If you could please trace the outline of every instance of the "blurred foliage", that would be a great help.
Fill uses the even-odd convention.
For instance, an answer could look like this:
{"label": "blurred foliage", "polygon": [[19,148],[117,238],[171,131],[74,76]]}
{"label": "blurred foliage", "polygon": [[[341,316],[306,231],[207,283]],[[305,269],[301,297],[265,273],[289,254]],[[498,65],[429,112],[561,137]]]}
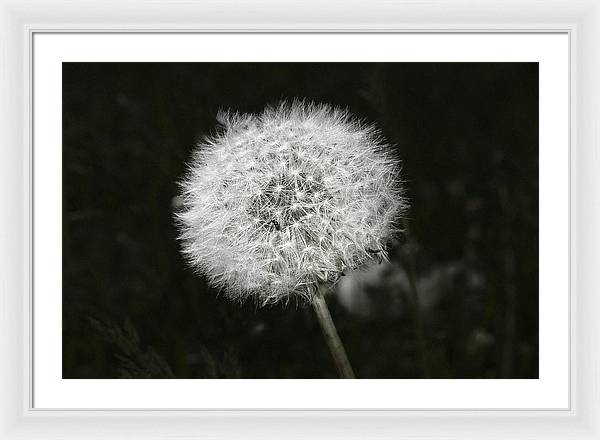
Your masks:
{"label": "blurred foliage", "polygon": [[337,375],[311,308],[260,308],[228,302],[188,268],[179,254],[172,214],[177,185],[195,142],[215,130],[217,110],[225,108],[257,113],[267,104],[298,97],[345,107],[366,121],[377,124],[401,157],[411,207],[405,243],[396,243],[391,252],[391,261],[342,278],[335,295],[328,298],[332,314],[359,378],[533,378],[538,376],[538,65],[534,63],[397,63],[377,64],[301,63],[63,63],[63,378],[331,378]]}
{"label": "blurred foliage", "polygon": [[114,323],[102,323],[94,318],[90,318],[90,323],[93,329],[107,342],[116,348],[115,357],[120,364],[119,371],[119,378],[173,378],[174,376],[169,366],[164,359],[151,348],[146,351],[141,350],[139,337],[131,322],[127,320],[122,327]]}

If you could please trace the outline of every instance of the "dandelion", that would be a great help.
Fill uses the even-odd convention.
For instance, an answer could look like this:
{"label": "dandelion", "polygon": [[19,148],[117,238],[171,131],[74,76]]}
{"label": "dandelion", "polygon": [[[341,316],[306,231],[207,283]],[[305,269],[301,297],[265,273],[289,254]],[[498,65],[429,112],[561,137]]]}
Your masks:
{"label": "dandelion", "polygon": [[[177,215],[183,254],[191,265],[229,298],[239,301],[252,300],[261,306],[283,302],[311,302],[319,315],[328,315],[322,292],[330,290],[345,271],[356,269],[372,260],[386,259],[386,245],[400,231],[398,221],[406,208],[399,173],[399,163],[374,127],[363,124],[345,111],[325,105],[296,102],[268,108],[259,114],[219,113],[218,119],[222,126],[218,135],[205,139],[199,144],[182,185],[183,207]],[[331,317],[320,316],[321,323]]]}

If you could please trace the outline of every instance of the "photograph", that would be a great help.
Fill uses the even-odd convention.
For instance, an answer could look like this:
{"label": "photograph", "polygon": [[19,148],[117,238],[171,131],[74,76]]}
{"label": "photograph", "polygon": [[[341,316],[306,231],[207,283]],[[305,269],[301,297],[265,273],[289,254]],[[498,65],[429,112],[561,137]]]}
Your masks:
{"label": "photograph", "polygon": [[534,62],[62,62],[62,379],[539,379],[539,64]]}

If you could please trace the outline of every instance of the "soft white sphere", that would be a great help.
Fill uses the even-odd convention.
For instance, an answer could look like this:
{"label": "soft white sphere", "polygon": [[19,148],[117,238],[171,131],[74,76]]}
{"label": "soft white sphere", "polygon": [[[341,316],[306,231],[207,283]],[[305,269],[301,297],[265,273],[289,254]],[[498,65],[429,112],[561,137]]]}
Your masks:
{"label": "soft white sphere", "polygon": [[193,267],[229,297],[238,300],[254,299],[260,305],[297,300],[310,300],[317,291],[317,285],[334,285],[345,270],[357,268],[368,260],[386,258],[386,245],[399,229],[398,222],[406,207],[399,174],[399,163],[373,127],[362,124],[344,111],[327,106],[295,102],[265,109],[261,114],[222,113],[218,116],[223,128],[219,134],[200,143],[191,162],[189,171],[182,183],[183,208],[177,215],[183,254]]}

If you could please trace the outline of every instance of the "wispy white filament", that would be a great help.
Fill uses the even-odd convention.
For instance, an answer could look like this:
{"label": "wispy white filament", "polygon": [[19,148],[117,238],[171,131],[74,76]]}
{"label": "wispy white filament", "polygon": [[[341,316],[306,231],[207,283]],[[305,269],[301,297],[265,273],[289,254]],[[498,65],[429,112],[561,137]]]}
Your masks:
{"label": "wispy white filament", "polygon": [[386,244],[398,230],[398,221],[405,208],[399,174],[399,164],[373,127],[363,125],[344,111],[327,106],[296,102],[266,109],[258,115],[220,114],[221,133],[200,143],[193,157],[188,174],[182,183],[183,208],[177,216],[181,231],[182,252],[191,264],[229,297],[238,300],[254,299],[261,305],[294,300],[310,300],[316,292],[317,284],[334,284],[345,270],[357,268],[368,260],[386,258]]}

